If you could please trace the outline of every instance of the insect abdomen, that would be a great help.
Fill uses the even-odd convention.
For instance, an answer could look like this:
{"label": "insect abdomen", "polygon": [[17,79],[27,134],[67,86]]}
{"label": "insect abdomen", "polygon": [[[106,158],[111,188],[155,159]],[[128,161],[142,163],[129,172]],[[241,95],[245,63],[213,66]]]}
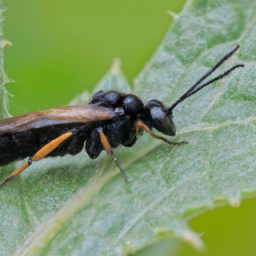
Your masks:
{"label": "insect abdomen", "polygon": [[10,134],[6,134],[1,136],[0,139],[0,166],[2,166],[10,163],[14,161],[22,159],[36,152],[35,150],[36,150],[35,136],[36,135],[32,136],[31,132],[28,132],[24,133],[19,133],[14,135]]}
{"label": "insect abdomen", "polygon": [[[32,129],[25,132],[16,133],[12,134],[3,134],[0,138],[0,166],[6,165],[14,161],[20,160],[32,156],[40,149],[54,139],[65,133],[74,127],[69,126],[61,126],[50,127],[46,127],[39,129]],[[57,148],[51,152],[48,156],[54,157],[55,156],[62,156],[66,154],[74,155],[80,152],[83,148],[84,142],[86,139],[86,128],[84,131],[73,135]],[[76,130],[78,127],[76,124]]]}

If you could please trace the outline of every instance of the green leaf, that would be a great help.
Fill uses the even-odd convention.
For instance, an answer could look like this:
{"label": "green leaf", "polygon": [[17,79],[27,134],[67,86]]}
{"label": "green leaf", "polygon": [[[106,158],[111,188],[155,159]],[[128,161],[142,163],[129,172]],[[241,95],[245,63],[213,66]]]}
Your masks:
{"label": "green leaf", "polygon": [[[242,49],[219,69],[215,74],[219,73],[242,61],[246,68],[237,70],[227,77],[204,89],[177,106],[173,112],[178,132],[175,141],[188,140],[190,144],[177,147],[168,146],[146,135],[140,138],[133,148],[118,147],[115,152],[130,180],[126,183],[110,157],[104,154],[92,161],[83,151],[79,155],[45,159],[33,165],[16,178],[1,188],[1,202],[0,251],[6,255],[118,255],[130,253],[170,236],[180,237],[199,249],[203,249],[203,241],[188,227],[187,220],[195,215],[218,206],[228,204],[238,206],[242,198],[255,195],[256,188],[255,133],[256,118],[255,114],[256,104],[255,94],[256,88],[256,52],[255,48],[256,38],[256,3],[252,0],[235,1],[229,0],[196,0],[188,1],[157,51],[135,82],[134,92],[146,103],[150,99],[156,98],[170,105],[174,102],[197,80],[222,57],[240,43]],[[107,88],[129,92],[129,87],[116,63],[108,75],[97,85],[97,90]],[[1,170],[1,178],[6,177],[10,171]],[[77,97],[76,102],[82,100]]]}

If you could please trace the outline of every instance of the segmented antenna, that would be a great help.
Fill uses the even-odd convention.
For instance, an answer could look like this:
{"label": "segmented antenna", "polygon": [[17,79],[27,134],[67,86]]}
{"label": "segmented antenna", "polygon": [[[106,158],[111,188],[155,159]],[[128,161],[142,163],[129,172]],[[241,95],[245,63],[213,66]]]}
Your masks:
{"label": "segmented antenna", "polygon": [[210,84],[226,76],[230,73],[237,68],[242,67],[244,67],[244,64],[238,64],[234,66],[220,75],[205,83],[199,87],[196,87],[199,85],[209,76],[223,63],[227,60],[239,49],[240,45],[237,45],[232,51],[225,56],[211,69],[194,84],[189,90],[172,105],[168,110],[169,113],[173,112],[172,111],[178,104],[205,87]]}

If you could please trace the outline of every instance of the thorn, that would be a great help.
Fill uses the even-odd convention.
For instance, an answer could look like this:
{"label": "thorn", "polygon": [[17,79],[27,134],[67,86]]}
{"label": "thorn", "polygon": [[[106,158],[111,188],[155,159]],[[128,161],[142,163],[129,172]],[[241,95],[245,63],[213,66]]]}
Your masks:
{"label": "thorn", "polygon": [[179,16],[175,13],[171,11],[167,10],[167,13],[171,16],[172,16],[175,21]]}
{"label": "thorn", "polygon": [[0,41],[1,47],[1,48],[5,48],[7,46],[12,46],[13,45],[12,42],[9,41],[5,39],[4,39]]}
{"label": "thorn", "polygon": [[235,208],[240,206],[241,202],[241,201],[239,197],[240,196],[237,196],[233,197],[228,199],[228,200],[231,206]]}
{"label": "thorn", "polygon": [[192,231],[188,230],[184,230],[181,234],[182,235],[180,235],[182,239],[191,245],[196,249],[199,251],[204,251],[206,248],[203,241],[201,240],[200,235],[199,235],[196,233]]}
{"label": "thorn", "polygon": [[114,59],[112,63],[111,69],[111,73],[113,74],[117,74],[120,73],[121,69],[121,59],[117,57],[115,58]]}

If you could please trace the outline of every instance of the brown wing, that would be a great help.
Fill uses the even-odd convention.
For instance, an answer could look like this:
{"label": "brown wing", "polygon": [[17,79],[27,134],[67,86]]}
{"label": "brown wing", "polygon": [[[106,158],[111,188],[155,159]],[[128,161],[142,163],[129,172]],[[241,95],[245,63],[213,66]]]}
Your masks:
{"label": "brown wing", "polygon": [[13,133],[20,132],[32,129],[40,128],[53,125],[69,124],[82,123],[86,124],[87,123],[99,121],[112,119],[116,116],[114,110],[107,108],[84,104],[85,105],[67,106],[54,108],[37,112],[30,113],[17,116],[1,120],[0,121],[0,135],[7,133]]}

